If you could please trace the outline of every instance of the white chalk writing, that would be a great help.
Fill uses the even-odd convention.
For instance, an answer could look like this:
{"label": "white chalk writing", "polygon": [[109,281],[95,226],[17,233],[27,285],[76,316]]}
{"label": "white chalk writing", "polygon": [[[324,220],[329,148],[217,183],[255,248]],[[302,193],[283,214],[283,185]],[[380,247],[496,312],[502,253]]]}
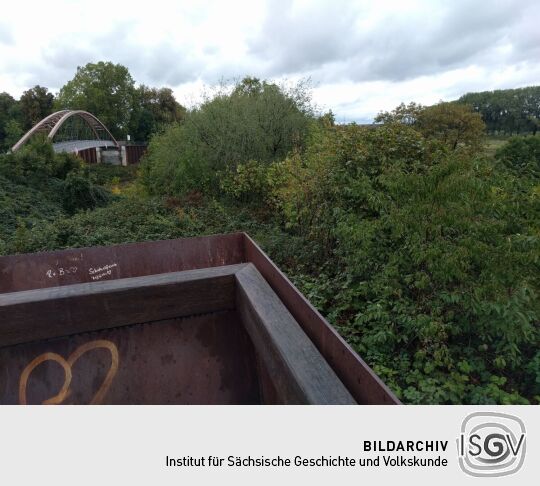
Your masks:
{"label": "white chalk writing", "polygon": [[77,272],[78,268],[75,266],[65,268],[63,267],[58,267],[56,270],[52,269],[46,270],[46,274],[48,278],[62,277],[68,275],[74,274]]}
{"label": "white chalk writing", "polygon": [[89,274],[92,280],[99,280],[107,276],[112,275],[112,269],[119,265],[116,263],[112,263],[98,267],[89,267]]}

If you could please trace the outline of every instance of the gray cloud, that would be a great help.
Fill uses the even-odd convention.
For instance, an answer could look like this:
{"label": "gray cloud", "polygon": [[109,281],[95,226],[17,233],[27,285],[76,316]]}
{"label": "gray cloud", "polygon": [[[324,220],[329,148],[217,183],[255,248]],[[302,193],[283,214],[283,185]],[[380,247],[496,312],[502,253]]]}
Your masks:
{"label": "gray cloud", "polygon": [[266,18],[258,35],[248,41],[249,51],[260,62],[268,67],[269,74],[276,75],[294,73],[319,67],[327,63],[342,59],[349,55],[351,51],[351,40],[354,44],[358,36],[355,31],[355,21],[356,13],[351,2],[339,2],[323,5],[319,5],[305,11],[293,12],[291,0],[280,0],[269,7]]}
{"label": "gray cloud", "polygon": [[41,82],[57,88],[61,87],[66,81],[72,78],[78,66],[83,66],[90,62],[96,62],[104,60],[122,64],[128,67],[135,80],[141,83],[174,86],[197,79],[203,71],[204,64],[195,60],[188,46],[179,47],[169,43],[163,43],[150,47],[142,46],[132,41],[129,37],[130,26],[126,23],[118,23],[113,30],[99,34],[90,39],[81,39],[77,35],[73,35],[56,39],[52,44],[44,48],[42,56],[46,68],[31,66],[31,79],[40,78]]}
{"label": "gray cloud", "polygon": [[[154,86],[170,86],[174,88],[199,80],[211,85],[248,74],[264,78],[293,78],[310,76],[318,86],[348,86],[347,96],[325,90],[325,103],[344,119],[362,120],[375,110],[373,100],[384,102],[391,95],[395,98],[420,86],[413,94],[404,94],[406,102],[428,91],[445,99],[454,98],[467,91],[520,86],[537,82],[540,71],[540,2],[536,0],[478,2],[473,0],[455,0],[448,2],[430,0],[415,8],[388,7],[371,1],[329,0],[311,0],[307,3],[288,0],[268,1],[262,20],[250,25],[241,17],[224,20],[218,34],[208,31],[205,22],[214,15],[212,2],[201,2],[192,8],[163,10],[170,16],[158,27],[146,19],[143,12],[120,16],[104,28],[89,29],[82,34],[72,27],[80,20],[68,15],[49,38],[24,55],[20,24],[0,22],[0,49],[7,54],[0,59],[2,73],[13,86],[23,89],[38,84],[57,90],[74,76],[77,67],[89,62],[110,61],[127,66],[136,82]],[[458,79],[461,72],[473,73],[470,79]],[[380,87],[389,93],[377,91]]]}
{"label": "gray cloud", "polygon": [[[279,8],[270,10],[258,35],[249,40],[250,52],[257,60],[265,65],[267,74],[273,76],[288,75],[308,70],[316,77],[327,80],[373,81],[378,80],[399,81],[466,66],[471,63],[494,62],[498,63],[512,61],[512,59],[501,59],[495,48],[508,41],[519,48],[535,49],[539,47],[537,26],[522,35],[518,30],[520,23],[536,5],[532,0],[516,3],[508,0],[490,3],[488,8],[482,8],[479,3],[462,0],[448,3],[447,7],[428,9],[410,16],[399,12],[390,12],[371,25],[362,26],[363,12],[353,8],[354,3],[311,4],[306,10],[290,14],[290,1],[282,0]],[[519,52],[514,52],[515,59],[519,57]]]}
{"label": "gray cloud", "polygon": [[13,33],[11,27],[7,24],[5,23],[0,21],[0,44],[11,45],[14,43],[14,38]]}

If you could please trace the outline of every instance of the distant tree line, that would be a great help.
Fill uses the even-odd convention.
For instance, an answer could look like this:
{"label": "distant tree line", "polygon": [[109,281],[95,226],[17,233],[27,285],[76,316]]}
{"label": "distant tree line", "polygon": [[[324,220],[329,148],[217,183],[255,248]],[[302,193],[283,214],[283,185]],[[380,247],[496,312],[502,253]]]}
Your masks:
{"label": "distant tree line", "polygon": [[8,151],[25,132],[42,119],[55,111],[63,109],[79,109],[88,111],[97,116],[109,129],[116,138],[124,140],[129,133],[132,140],[148,141],[152,135],[170,123],[182,121],[187,110],[177,102],[170,88],[154,88],[143,85],[136,86],[127,68],[121,65],[108,62],[98,62],[79,67],[73,79],[67,82],[55,96],[48,88],[37,85],[25,91],[18,100],[6,92],[0,94],[0,152]]}
{"label": "distant tree line", "polygon": [[523,88],[489,91],[466,94],[457,100],[458,103],[470,105],[475,111],[481,114],[489,134],[522,134],[529,133],[536,134],[540,126],[540,86],[531,86]]}

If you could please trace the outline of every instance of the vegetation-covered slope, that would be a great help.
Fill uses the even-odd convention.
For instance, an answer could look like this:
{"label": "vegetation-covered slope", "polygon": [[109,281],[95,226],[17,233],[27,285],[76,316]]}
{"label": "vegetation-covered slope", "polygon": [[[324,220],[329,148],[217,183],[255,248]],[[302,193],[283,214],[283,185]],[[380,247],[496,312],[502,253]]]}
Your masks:
{"label": "vegetation-covered slope", "polygon": [[[538,403],[540,396],[539,306],[540,276],[540,198],[537,137],[515,138],[497,152],[496,158],[485,156],[482,150],[482,121],[469,108],[445,104],[433,107],[403,106],[382,116],[379,127],[335,126],[331,115],[315,116],[301,87],[288,92],[275,85],[247,78],[230,93],[222,93],[187,114],[182,124],[170,126],[152,139],[149,153],[136,176],[120,168],[82,167],[72,157],[53,155],[47,145],[38,145],[21,154],[0,156],[0,197],[8,203],[3,206],[0,251],[8,253],[170,238],[244,230],[250,233],[393,390],[407,403]],[[115,196],[96,184],[106,185]]]}

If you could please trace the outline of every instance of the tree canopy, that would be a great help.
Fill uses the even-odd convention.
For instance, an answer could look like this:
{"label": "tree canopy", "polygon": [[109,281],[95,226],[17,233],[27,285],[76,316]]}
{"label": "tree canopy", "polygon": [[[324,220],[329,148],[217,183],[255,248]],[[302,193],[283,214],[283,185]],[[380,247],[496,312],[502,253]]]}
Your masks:
{"label": "tree canopy", "polygon": [[78,67],[74,78],[66,83],[61,89],[55,102],[57,109],[78,109],[88,111],[98,117],[109,129],[115,137],[120,139],[125,138],[131,113],[135,88],[134,81],[127,68],[119,64],[114,64],[110,62],[99,62],[97,63],[89,63],[83,67]]}
{"label": "tree canopy", "polygon": [[173,186],[177,188],[201,187],[201,185],[212,184],[216,187],[217,181],[216,171],[228,169],[251,160],[266,164],[284,157],[292,150],[303,144],[313,117],[308,91],[303,84],[287,89],[270,82],[262,81],[255,78],[245,78],[234,86],[231,91],[221,90],[186,115],[182,126],[172,126],[162,134],[152,139],[143,172],[149,188],[157,193],[162,192]]}
{"label": "tree canopy", "polygon": [[488,132],[510,134],[531,133],[535,135],[540,128],[540,86],[531,86],[522,88],[468,93],[459,98],[458,102],[469,105],[477,112],[481,114],[487,128]]}
{"label": "tree canopy", "polygon": [[414,103],[400,105],[390,112],[380,112],[375,119],[375,122],[390,124],[400,124],[410,126],[419,131],[428,140],[438,141],[448,148],[454,151],[460,148],[466,148],[467,150],[478,151],[484,136],[485,126],[480,115],[472,110],[470,106],[454,103],[441,102],[435,105],[427,107]]}
{"label": "tree canopy", "polygon": [[53,109],[54,96],[47,88],[38,85],[28,90],[24,91],[19,101],[23,122],[23,128],[25,131],[29,129],[34,125],[47,116],[52,113]]}
{"label": "tree canopy", "polygon": [[19,103],[12,96],[4,92],[0,94],[0,152],[9,150],[14,143],[16,143],[22,134],[22,120]]}
{"label": "tree canopy", "polygon": [[149,140],[152,134],[160,131],[168,125],[172,123],[181,122],[184,118],[186,114],[186,109],[177,102],[171,89],[169,88],[163,88],[159,89],[141,85],[136,89],[134,93],[132,114],[129,125],[129,132],[133,140],[144,141]]}

